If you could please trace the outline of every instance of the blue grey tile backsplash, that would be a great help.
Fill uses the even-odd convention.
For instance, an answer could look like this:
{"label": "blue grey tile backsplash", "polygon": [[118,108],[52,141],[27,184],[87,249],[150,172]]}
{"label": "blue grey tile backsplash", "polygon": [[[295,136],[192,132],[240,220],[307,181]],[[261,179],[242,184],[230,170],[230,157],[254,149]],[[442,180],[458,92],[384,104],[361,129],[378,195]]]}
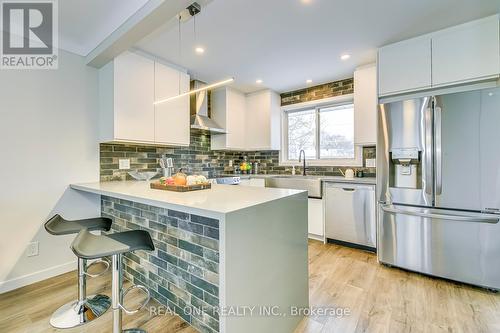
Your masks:
{"label": "blue grey tile backsplash", "polygon": [[[117,161],[121,158],[130,158],[131,170],[148,171],[161,171],[157,160],[164,154],[173,158],[175,170],[183,169],[187,173],[199,173],[211,178],[222,173],[230,172],[234,170],[228,166],[231,159],[237,166],[246,156],[250,162],[259,162],[259,173],[270,174],[288,174],[292,172],[289,166],[279,166],[279,151],[248,151],[244,152],[234,151],[210,151],[210,133],[203,132],[198,130],[191,130],[191,141],[189,147],[165,147],[119,144],[100,144],[100,175],[101,181],[122,180],[131,179],[126,170],[119,170]],[[309,167],[308,173],[312,175],[330,175],[341,176],[337,166],[328,166],[326,167]],[[370,158],[375,158],[375,147],[363,147],[363,160]],[[363,170],[367,176],[375,176],[375,168],[357,168]]]}

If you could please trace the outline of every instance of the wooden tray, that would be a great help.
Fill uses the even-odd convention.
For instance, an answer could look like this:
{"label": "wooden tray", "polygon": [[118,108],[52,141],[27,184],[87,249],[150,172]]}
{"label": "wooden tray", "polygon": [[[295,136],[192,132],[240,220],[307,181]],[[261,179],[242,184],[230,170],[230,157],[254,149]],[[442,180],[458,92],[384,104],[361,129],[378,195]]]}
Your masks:
{"label": "wooden tray", "polygon": [[158,182],[154,182],[150,183],[150,188],[155,189],[171,191],[180,192],[184,192],[200,190],[209,189],[211,188],[211,183],[207,183],[192,185],[186,186],[188,185],[165,185],[161,184]]}

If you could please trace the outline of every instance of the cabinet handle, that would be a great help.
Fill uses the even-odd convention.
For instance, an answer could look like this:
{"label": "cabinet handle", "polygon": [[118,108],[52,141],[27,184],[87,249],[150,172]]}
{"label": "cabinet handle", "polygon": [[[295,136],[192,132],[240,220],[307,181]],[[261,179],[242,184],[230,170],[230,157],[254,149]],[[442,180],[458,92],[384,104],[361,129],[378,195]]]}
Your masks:
{"label": "cabinet handle", "polygon": [[353,192],[357,189],[354,188],[341,188],[345,191]]}

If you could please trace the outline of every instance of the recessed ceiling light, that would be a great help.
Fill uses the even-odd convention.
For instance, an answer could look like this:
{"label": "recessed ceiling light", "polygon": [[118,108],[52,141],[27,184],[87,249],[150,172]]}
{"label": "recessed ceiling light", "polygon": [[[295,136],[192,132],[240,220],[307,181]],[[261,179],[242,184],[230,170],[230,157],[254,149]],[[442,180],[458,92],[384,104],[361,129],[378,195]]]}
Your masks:
{"label": "recessed ceiling light", "polygon": [[352,56],[349,54],[344,54],[342,55],[341,55],[340,59],[343,60],[347,60]]}
{"label": "recessed ceiling light", "polygon": [[204,48],[200,47],[196,47],[195,50],[196,53],[199,54],[203,54],[205,52]]}
{"label": "recessed ceiling light", "polygon": [[257,78],[256,83],[259,84],[263,83],[263,80],[259,79],[258,80]]}
{"label": "recessed ceiling light", "polygon": [[311,84],[313,82],[312,79],[307,79],[306,82],[307,84]]}
{"label": "recessed ceiling light", "polygon": [[311,4],[313,0],[302,0],[300,1],[304,4]]}

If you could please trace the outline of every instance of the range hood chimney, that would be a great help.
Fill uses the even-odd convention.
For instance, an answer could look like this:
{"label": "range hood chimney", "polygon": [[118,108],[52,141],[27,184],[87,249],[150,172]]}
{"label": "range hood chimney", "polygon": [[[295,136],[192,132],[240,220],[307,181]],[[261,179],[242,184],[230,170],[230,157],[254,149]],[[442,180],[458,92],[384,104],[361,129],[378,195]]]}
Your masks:
{"label": "range hood chimney", "polygon": [[[208,116],[208,90],[203,90],[197,93],[193,93],[190,97],[191,128],[205,130],[209,131],[214,134],[223,134],[227,133],[225,129],[220,126],[213,120]],[[204,87],[206,83],[197,80],[193,80],[190,84],[192,90]]]}

